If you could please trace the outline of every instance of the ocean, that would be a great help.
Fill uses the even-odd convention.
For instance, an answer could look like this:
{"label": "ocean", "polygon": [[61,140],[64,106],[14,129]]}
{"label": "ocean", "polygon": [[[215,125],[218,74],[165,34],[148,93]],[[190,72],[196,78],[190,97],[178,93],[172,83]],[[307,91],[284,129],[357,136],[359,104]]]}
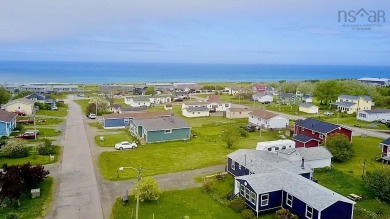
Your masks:
{"label": "ocean", "polygon": [[33,62],[11,61],[0,61],[0,84],[23,83],[66,83],[89,84],[125,83],[150,82],[265,82],[285,80],[289,81],[294,80],[313,80],[369,77],[390,77],[390,66],[354,66],[320,65],[279,65],[247,64],[177,64],[145,63],[118,63],[96,62]]}

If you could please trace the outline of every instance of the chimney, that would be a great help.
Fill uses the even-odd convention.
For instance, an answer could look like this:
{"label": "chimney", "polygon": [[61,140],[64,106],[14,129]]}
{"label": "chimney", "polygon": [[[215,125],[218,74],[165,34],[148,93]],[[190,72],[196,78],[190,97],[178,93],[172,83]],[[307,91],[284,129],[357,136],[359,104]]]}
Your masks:
{"label": "chimney", "polygon": [[304,158],[302,158],[302,162],[301,167],[302,169],[306,168],[304,166],[305,162],[304,164]]}

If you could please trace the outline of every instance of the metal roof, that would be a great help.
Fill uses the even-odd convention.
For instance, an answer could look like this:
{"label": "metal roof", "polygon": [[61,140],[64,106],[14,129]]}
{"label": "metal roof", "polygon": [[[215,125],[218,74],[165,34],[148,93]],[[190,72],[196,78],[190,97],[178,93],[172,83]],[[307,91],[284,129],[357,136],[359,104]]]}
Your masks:
{"label": "metal roof", "polygon": [[390,138],[388,138],[383,141],[380,143],[383,144],[390,145]]}
{"label": "metal roof", "polygon": [[303,135],[299,134],[294,136],[293,135],[293,140],[299,141],[303,143],[306,143],[312,140],[314,140],[319,141],[319,140]]}
{"label": "metal roof", "polygon": [[362,110],[365,112],[369,114],[385,113],[390,113],[390,109],[376,109],[374,110]]}
{"label": "metal roof", "polygon": [[147,131],[169,130],[174,129],[191,128],[191,126],[181,118],[179,117],[159,117],[161,118],[145,119],[137,119],[133,120],[133,121],[136,126],[141,126]]}
{"label": "metal roof", "polygon": [[298,126],[311,130],[322,133],[328,133],[336,129],[341,128],[339,125],[337,125],[330,123],[324,122],[319,120],[311,119],[313,118],[308,118],[304,120],[298,120],[296,123]]}
{"label": "metal roof", "polygon": [[119,114],[113,113],[115,114],[109,114],[103,115],[103,119],[116,119],[122,118],[141,119],[147,119],[159,117],[168,117],[173,115],[172,113],[168,112],[134,112],[132,113],[127,113]]}
{"label": "metal roof", "polygon": [[358,103],[348,102],[336,102],[332,104],[343,107],[350,107],[355,105]]}
{"label": "metal roof", "polygon": [[6,105],[8,105],[19,102],[27,104],[34,105],[35,102],[32,100],[25,98],[20,98],[18,99],[12,100],[7,103]]}
{"label": "metal roof", "polygon": [[314,106],[315,107],[319,107],[311,103],[302,103],[298,105],[301,107],[304,107],[309,108]]}
{"label": "metal roof", "polygon": [[205,106],[198,107],[196,106],[189,106],[191,107],[184,109],[187,110],[189,112],[195,112],[202,111],[200,112],[205,111],[209,111],[209,108]]}
{"label": "metal roof", "polygon": [[279,115],[262,109],[258,109],[258,110],[253,111],[250,113],[248,114],[265,119],[270,119],[275,117]]}
{"label": "metal roof", "polygon": [[326,147],[322,146],[318,146],[320,147],[316,147],[302,148],[304,147],[299,148],[295,148],[295,149],[304,159],[308,161],[324,159],[328,159],[333,157],[333,156]]}

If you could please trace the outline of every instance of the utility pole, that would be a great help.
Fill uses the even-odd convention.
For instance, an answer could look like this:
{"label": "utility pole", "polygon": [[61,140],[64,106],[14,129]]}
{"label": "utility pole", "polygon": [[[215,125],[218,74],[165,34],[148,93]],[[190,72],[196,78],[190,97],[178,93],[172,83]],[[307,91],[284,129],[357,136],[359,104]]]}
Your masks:
{"label": "utility pole", "polygon": [[[118,170],[131,169],[136,170],[138,173],[137,180],[138,182],[137,189],[136,200],[137,198],[136,205],[136,219],[138,219],[139,213],[139,204],[140,182],[142,178],[142,173],[143,167],[141,166],[137,168],[133,167],[119,167]],[[117,172],[117,173],[119,177],[119,172]]]}

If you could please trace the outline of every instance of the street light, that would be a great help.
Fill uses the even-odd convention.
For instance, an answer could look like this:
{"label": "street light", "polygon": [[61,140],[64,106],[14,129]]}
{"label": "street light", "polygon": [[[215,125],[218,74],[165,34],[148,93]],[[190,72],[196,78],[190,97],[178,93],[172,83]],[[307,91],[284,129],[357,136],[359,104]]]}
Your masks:
{"label": "street light", "polygon": [[142,175],[142,166],[141,166],[137,168],[133,167],[119,167],[118,170],[123,171],[121,170],[128,169],[132,169],[137,171],[138,173],[138,178],[137,176],[138,181],[137,194],[136,213],[136,219],[138,219],[139,205],[139,190],[140,182]]}

